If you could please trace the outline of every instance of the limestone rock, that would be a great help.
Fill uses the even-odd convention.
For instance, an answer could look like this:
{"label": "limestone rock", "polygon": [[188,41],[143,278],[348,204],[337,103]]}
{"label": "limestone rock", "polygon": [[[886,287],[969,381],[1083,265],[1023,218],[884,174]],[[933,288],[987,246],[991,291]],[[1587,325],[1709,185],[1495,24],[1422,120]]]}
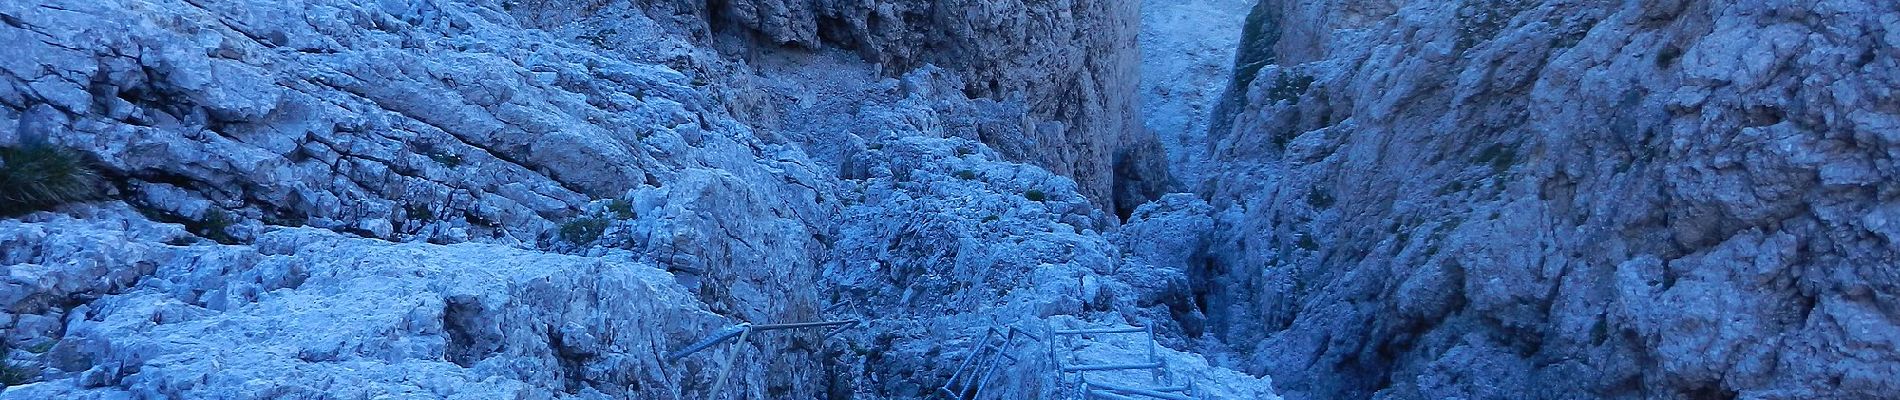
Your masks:
{"label": "limestone rock", "polygon": [[1271,374],[1288,398],[1712,398],[1879,398],[1900,387],[1893,374],[1900,359],[1885,347],[1900,331],[1889,317],[1897,281],[1880,267],[1900,262],[1885,216],[1894,202],[1896,90],[1894,24],[1900,10],[1878,1],[1764,3],[1691,1],[1623,3],[1487,0],[1451,2],[1262,2],[1251,18],[1241,69],[1234,118],[1216,122],[1214,158],[1233,163],[1203,189],[1217,215],[1212,282],[1210,323],[1229,343],[1252,343],[1252,370]]}

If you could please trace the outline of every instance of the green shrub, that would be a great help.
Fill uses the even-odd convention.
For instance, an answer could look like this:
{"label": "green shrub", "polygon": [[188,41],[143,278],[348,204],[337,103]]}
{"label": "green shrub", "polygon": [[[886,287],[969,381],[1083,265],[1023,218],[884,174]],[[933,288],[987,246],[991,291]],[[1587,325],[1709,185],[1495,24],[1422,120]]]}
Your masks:
{"label": "green shrub", "polygon": [[1668,68],[1674,65],[1677,60],[1683,55],[1684,50],[1671,44],[1659,51],[1655,61],[1658,68]]}
{"label": "green shrub", "polygon": [[1031,201],[1042,202],[1047,199],[1046,193],[1040,190],[1030,190],[1024,193],[1025,198]]}
{"label": "green shrub", "polygon": [[1274,86],[1267,92],[1269,100],[1277,101],[1287,101],[1298,105],[1299,97],[1308,91],[1316,79],[1314,76],[1289,74],[1283,72],[1277,76]]}
{"label": "green shrub", "polygon": [[1501,144],[1493,144],[1480,151],[1479,155],[1473,156],[1472,163],[1477,164],[1489,164],[1493,169],[1495,173],[1502,173],[1508,171],[1510,167],[1516,163],[1516,158],[1515,149]]}
{"label": "green shrub", "polygon": [[463,163],[463,159],[460,155],[444,153],[429,154],[429,157],[434,161],[448,168],[454,168],[458,167]]}
{"label": "green shrub", "polygon": [[1442,187],[1435,193],[1438,195],[1447,195],[1464,191],[1465,189],[1465,184],[1461,181],[1453,180]]}
{"label": "green shrub", "polygon": [[612,213],[618,219],[626,220],[638,218],[630,201],[623,199],[615,199],[608,203],[607,210]]}
{"label": "green shrub", "polygon": [[599,239],[604,233],[610,221],[603,218],[589,216],[572,219],[562,224],[559,229],[559,233],[562,239],[573,244],[582,245],[590,244]]}
{"label": "green shrub", "polygon": [[1314,187],[1309,193],[1306,199],[1309,205],[1317,209],[1323,209],[1331,206],[1337,201],[1330,193],[1318,187]]}
{"label": "green shrub", "polygon": [[104,181],[88,162],[77,151],[48,145],[40,144],[0,149],[0,217],[20,215],[49,209],[68,203],[97,199],[101,194]]}
{"label": "green shrub", "polygon": [[227,229],[236,224],[237,220],[221,209],[213,208],[206,212],[203,218],[195,223],[198,236],[221,243],[228,244],[236,243],[236,239],[227,234]]}
{"label": "green shrub", "polygon": [[28,365],[16,364],[6,360],[7,356],[10,355],[11,350],[0,345],[0,388],[22,385],[37,380],[41,372],[38,368]]}
{"label": "green shrub", "polygon": [[412,220],[421,221],[429,221],[435,219],[435,217],[432,210],[425,205],[419,204],[409,204],[404,207],[408,218]]}
{"label": "green shrub", "polygon": [[1311,234],[1300,234],[1297,245],[1299,248],[1310,251],[1317,251],[1320,247],[1320,246]]}

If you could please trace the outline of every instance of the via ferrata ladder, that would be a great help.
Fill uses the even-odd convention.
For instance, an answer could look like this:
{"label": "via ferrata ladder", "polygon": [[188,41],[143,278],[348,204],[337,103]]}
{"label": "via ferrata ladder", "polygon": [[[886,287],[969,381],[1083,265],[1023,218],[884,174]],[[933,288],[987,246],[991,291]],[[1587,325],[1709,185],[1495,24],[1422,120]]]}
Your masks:
{"label": "via ferrata ladder", "polygon": [[986,332],[983,338],[953,373],[951,377],[943,386],[939,387],[939,392],[947,395],[950,399],[963,400],[975,400],[994,377],[994,373],[1001,367],[1004,359],[1013,363],[1022,361],[1010,352],[1024,340],[1042,341],[1042,338],[1011,325],[1003,329],[992,326]]}
{"label": "via ferrata ladder", "polygon": [[[1178,385],[1171,382],[1175,376],[1158,355],[1158,347],[1152,327],[1121,327],[1060,330],[1050,327],[1049,355],[1055,364],[1058,382],[1067,382],[1067,377],[1072,373],[1078,377],[1080,388],[1079,392],[1083,399],[1136,400],[1143,398],[1170,400],[1194,400],[1192,384]],[[1076,361],[1073,356],[1066,362],[1057,354],[1055,341],[1061,338],[1087,335],[1132,334],[1146,333],[1148,348],[1145,361],[1128,363],[1084,364],[1070,364]],[[1124,370],[1149,370],[1152,374],[1152,383],[1157,387],[1138,387],[1098,380],[1091,380],[1088,374],[1092,372],[1117,371]]]}

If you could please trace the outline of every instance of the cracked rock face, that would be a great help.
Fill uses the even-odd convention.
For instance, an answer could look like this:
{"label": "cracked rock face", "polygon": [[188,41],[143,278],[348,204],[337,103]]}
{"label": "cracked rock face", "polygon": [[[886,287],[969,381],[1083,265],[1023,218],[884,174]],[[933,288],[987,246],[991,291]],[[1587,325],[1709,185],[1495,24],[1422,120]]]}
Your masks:
{"label": "cracked rock face", "polygon": [[[160,243],[180,244],[201,237],[229,244],[253,243],[284,227],[308,227],[396,242],[483,242],[518,248],[618,256],[671,271],[691,300],[665,302],[743,321],[807,320],[819,306],[816,265],[824,253],[811,233],[828,223],[830,208],[819,205],[834,181],[790,145],[763,142],[693,87],[688,77],[665,66],[624,61],[521,27],[496,4],[319,1],[302,3],[217,1],[209,2],[49,2],[1,4],[0,119],[8,145],[30,136],[85,152],[116,185],[108,195],[135,208],[93,218],[182,223],[158,238],[140,228],[104,226],[86,242],[19,235],[21,248],[106,253],[96,258],[26,257],[10,252],[0,269],[21,275],[6,290],[8,348],[31,348],[74,333],[70,307],[113,296],[143,296],[152,302],[185,301],[179,312],[201,313],[191,293],[160,296],[145,289],[164,260],[141,249]],[[618,393],[637,383],[655,389],[693,386],[625,374],[632,366],[601,367],[578,360],[587,354],[570,352],[532,365],[583,369],[583,377],[556,384],[565,375],[493,374],[529,387]],[[363,355],[391,361],[442,355],[451,366],[480,369],[486,352],[510,346],[501,341],[578,342],[525,326],[516,330],[414,333],[452,338],[463,350],[422,349],[396,355]],[[751,371],[734,374],[744,388],[819,393],[825,376]],[[592,224],[603,226],[597,236],[641,239],[590,248],[568,233]],[[306,323],[248,308],[227,316],[235,324]],[[165,342],[188,332],[135,333],[121,329],[97,333],[90,337]],[[491,319],[495,303],[454,303],[452,320]],[[761,365],[809,364],[817,350],[782,354]],[[59,372],[130,376],[90,363]],[[134,359],[196,347],[133,347]],[[377,296],[329,286],[324,293],[369,302]],[[204,262],[206,271],[238,271],[219,264],[251,262],[240,258]],[[135,383],[84,381],[83,387],[143,388]],[[686,335],[704,325],[668,327]],[[197,279],[215,281],[221,272],[204,272]],[[335,376],[341,386],[362,376]],[[49,375],[50,379],[83,379],[78,375]],[[674,343],[641,344],[658,350]]]}
{"label": "cracked rock face", "polygon": [[[676,386],[702,394],[710,384],[676,372],[712,368],[701,359],[661,368],[661,354],[696,339],[698,332],[722,325],[723,318],[705,311],[665,272],[649,264],[622,260],[565,256],[490,245],[396,244],[305,228],[275,230],[261,235],[254,246],[174,245],[159,242],[187,236],[177,225],[154,224],[121,207],[80,219],[62,217],[36,222],[5,221],[2,245],[10,256],[8,291],[53,300],[56,344],[43,350],[49,381],[5,390],[0,399],[111,399],[150,395],[187,398],[356,398],[395,395],[461,399],[581,397],[624,398]],[[36,281],[99,282],[93,287],[19,287]],[[739,374],[735,387],[758,386],[757,375]],[[101,271],[100,266],[143,265],[143,270]],[[60,278],[63,273],[89,275],[94,279]],[[9,311],[32,311],[12,302]],[[124,276],[141,276],[133,288]]]}
{"label": "cracked rock face", "polygon": [[773,174],[783,162],[748,161],[761,145],[745,129],[718,115],[679,73],[662,67],[621,62],[525,30],[495,9],[459,4],[436,6],[314,2],[297,7],[239,1],[167,3],[135,8],[123,2],[53,2],[0,5],[8,24],[0,29],[10,53],[0,65],[0,112],[9,126],[31,127],[55,143],[87,150],[119,181],[119,194],[152,213],[202,226],[200,234],[247,240],[260,224],[311,226],[394,240],[447,242],[478,241],[537,243],[553,224],[575,216],[588,199],[618,196],[645,183],[665,181],[686,169],[720,169],[743,175]]}
{"label": "cracked rock face", "polygon": [[[928,64],[941,67],[962,77],[961,92],[968,97],[1014,102],[1025,112],[1009,128],[986,131],[978,138],[1014,161],[1031,163],[1076,180],[1083,194],[1102,207],[1124,214],[1168,189],[1164,150],[1140,122],[1135,86],[1139,79],[1139,1],[890,0],[878,1],[794,0],[689,1],[651,0],[628,2],[592,1],[524,1],[511,11],[538,25],[594,40],[636,58],[651,58],[725,77],[735,89],[725,94],[728,107],[748,109],[747,102],[778,103],[783,100],[752,98],[762,89],[730,70],[773,71],[773,53],[838,50],[850,52],[880,67],[879,74],[894,77]],[[754,109],[734,112],[756,126],[770,127],[796,123],[798,116]],[[736,60],[679,50],[696,45],[709,46],[730,54],[746,54]],[[651,39],[654,29],[691,38],[680,43]]]}
{"label": "cracked rock face", "polygon": [[1251,18],[1232,130],[1216,130],[1216,157],[1234,164],[1206,188],[1217,215],[1216,263],[1199,274],[1221,289],[1207,304],[1211,331],[1235,343],[1256,343],[1249,362],[1255,372],[1271,373],[1289,398],[1881,398],[1899,389],[1900,283],[1890,268],[1900,262],[1891,217],[1900,197],[1899,130],[1900,7],[1881,1],[1712,2],[1708,1],[1612,2],[1470,0],[1451,2],[1399,1],[1263,2]]}
{"label": "cracked rock face", "polygon": [[[1211,225],[1207,204],[1184,195],[1136,209],[1166,183],[1159,153],[1134,120],[1134,2],[685,2],[585,3],[212,0],[0,3],[0,146],[41,139],[85,153],[113,183],[106,199],[0,221],[0,332],[8,364],[30,367],[28,385],[0,388],[0,399],[242,398],[704,398],[717,389],[745,398],[920,398],[933,395],[989,327],[1152,326],[1175,379],[1238,398],[1274,399],[1270,379],[1248,376],[1191,351],[1188,333],[1203,325],[1184,284],[1204,236],[1182,234]],[[668,363],[660,356],[737,323],[782,323],[851,318],[865,323],[835,337],[812,331],[767,333]],[[999,397],[1073,394],[1045,358],[1031,357],[998,370]],[[1067,344],[1089,362],[1143,348],[1145,342],[1080,342]],[[728,357],[737,361],[725,386],[712,384]],[[1132,218],[1135,230],[1112,236],[1117,215]]]}

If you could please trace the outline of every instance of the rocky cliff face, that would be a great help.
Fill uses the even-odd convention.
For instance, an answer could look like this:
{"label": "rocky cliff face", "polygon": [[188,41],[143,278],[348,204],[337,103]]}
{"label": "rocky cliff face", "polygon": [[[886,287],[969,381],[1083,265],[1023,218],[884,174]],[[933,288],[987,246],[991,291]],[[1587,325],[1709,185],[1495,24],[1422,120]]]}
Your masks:
{"label": "rocky cliff face", "polygon": [[[1133,2],[619,3],[274,1],[0,2],[0,147],[43,141],[82,152],[113,183],[100,200],[0,222],[0,399],[168,397],[183,398],[704,398],[716,389],[745,398],[918,398],[934,395],[987,327],[1156,326],[1173,379],[1231,398],[1274,398],[1268,380],[1237,373],[1190,352],[1186,332],[1200,329],[1184,274],[1200,237],[1180,233],[1208,225],[1205,202],[1182,196],[1136,209],[1163,182],[1152,141],[1133,122]],[[796,322],[858,318],[866,324],[832,338],[817,332],[770,333],[669,363],[661,356],[731,324]],[[999,369],[997,395],[1013,398],[1070,394],[1044,356]],[[1062,350],[1102,363],[1145,342],[1066,343]],[[1110,234],[1118,211],[1131,217],[1127,231]],[[713,377],[730,364],[733,372],[723,387]]]}
{"label": "rocky cliff face", "polygon": [[1881,398],[1899,388],[1900,280],[1895,279],[1900,141],[1900,7],[1881,1],[1618,1],[1263,1],[1250,19],[1230,129],[1214,131],[1222,174],[1208,191],[1218,220],[1212,262],[1190,272],[1208,306],[1212,332],[1234,343],[1254,343],[1250,366],[1276,377],[1281,390],[1296,398]]}
{"label": "rocky cliff face", "polygon": [[1206,164],[1213,144],[1208,140],[1213,112],[1229,84],[1246,14],[1256,2],[1245,0],[1150,0],[1143,3],[1141,43],[1143,50],[1140,91],[1146,126],[1155,133],[1166,149],[1171,176],[1183,189],[1192,190],[1216,174],[1218,168]]}
{"label": "rocky cliff face", "polygon": [[[892,78],[927,64],[941,67],[963,78],[959,89],[965,97],[1007,102],[1021,114],[974,132],[974,136],[1012,160],[1032,163],[1076,180],[1082,193],[1101,207],[1125,214],[1168,189],[1163,149],[1140,122],[1137,95],[1139,52],[1135,39],[1140,18],[1138,1],[1063,1],[1046,2],[969,0],[837,1],[833,0],[701,1],[644,0],[629,2],[601,1],[525,1],[510,10],[530,22],[598,42],[630,57],[665,61],[725,86],[720,97],[743,120],[762,129],[780,131],[806,117],[783,110],[812,92],[770,94],[774,75],[811,67],[808,63],[782,63],[784,57],[834,50],[854,54],[875,67],[870,74]],[[656,30],[674,38],[654,41]]]}

